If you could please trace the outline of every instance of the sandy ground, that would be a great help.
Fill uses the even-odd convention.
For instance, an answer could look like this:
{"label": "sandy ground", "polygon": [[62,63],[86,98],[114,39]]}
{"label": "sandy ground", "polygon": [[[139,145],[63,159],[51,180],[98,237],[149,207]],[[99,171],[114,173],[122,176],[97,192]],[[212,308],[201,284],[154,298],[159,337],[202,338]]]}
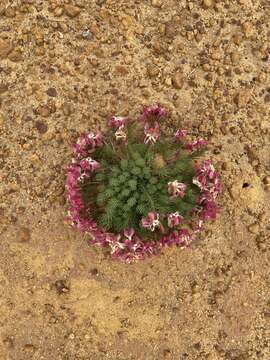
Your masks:
{"label": "sandy ground", "polygon": [[[75,0],[71,3],[67,0],[0,0],[0,337],[0,360],[104,360],[198,360],[229,360],[270,359],[270,279],[269,275],[270,125],[270,4],[269,0]],[[88,246],[86,238],[65,224],[67,205],[64,198],[65,169],[71,157],[70,145],[81,131],[104,127],[106,116],[115,113],[132,116],[145,104],[159,101],[171,112],[169,127],[183,125],[196,135],[200,134],[210,141],[208,154],[222,173],[224,192],[220,199],[221,215],[203,234],[190,250],[166,249],[161,255],[136,264],[129,265],[112,261],[104,249]]]}

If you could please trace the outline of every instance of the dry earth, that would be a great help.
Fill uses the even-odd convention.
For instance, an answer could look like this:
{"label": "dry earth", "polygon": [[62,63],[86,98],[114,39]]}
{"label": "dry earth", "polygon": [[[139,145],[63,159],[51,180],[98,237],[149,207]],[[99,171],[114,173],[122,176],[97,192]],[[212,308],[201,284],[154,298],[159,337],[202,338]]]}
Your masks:
{"label": "dry earth", "polygon": [[[270,360],[270,279],[269,275],[270,125],[270,0],[94,0],[0,0],[0,318],[0,360],[104,360],[160,360],[164,359],[187,360]],[[168,126],[185,125],[194,135],[201,134],[210,141],[208,155],[221,171],[224,189],[220,202],[222,213],[218,220],[211,224],[191,250],[167,249],[161,255],[136,264],[128,265],[113,261],[103,249],[88,246],[87,239],[65,224],[66,204],[64,198],[65,169],[71,157],[70,145],[80,132],[95,127],[102,128],[108,114],[134,115],[143,105],[158,102],[166,106],[171,114]]]}

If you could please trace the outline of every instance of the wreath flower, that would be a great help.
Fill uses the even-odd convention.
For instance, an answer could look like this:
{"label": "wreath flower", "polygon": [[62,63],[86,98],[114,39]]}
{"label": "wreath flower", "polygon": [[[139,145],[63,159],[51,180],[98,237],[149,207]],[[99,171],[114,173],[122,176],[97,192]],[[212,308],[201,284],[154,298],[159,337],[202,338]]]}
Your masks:
{"label": "wreath flower", "polygon": [[179,129],[171,135],[162,131],[163,122],[169,114],[161,105],[157,104],[143,109],[139,119],[133,120],[125,117],[113,116],[108,119],[108,132],[103,134],[92,132],[80,136],[73,148],[74,156],[67,170],[66,193],[69,206],[68,218],[72,225],[88,235],[90,243],[109,247],[112,257],[127,262],[143,259],[160,251],[163,247],[174,245],[185,248],[190,246],[197,234],[203,230],[205,222],[216,218],[218,213],[217,198],[222,191],[220,176],[209,159],[199,163],[198,159],[202,154],[207,142],[201,138],[188,142],[189,135],[187,129]]}

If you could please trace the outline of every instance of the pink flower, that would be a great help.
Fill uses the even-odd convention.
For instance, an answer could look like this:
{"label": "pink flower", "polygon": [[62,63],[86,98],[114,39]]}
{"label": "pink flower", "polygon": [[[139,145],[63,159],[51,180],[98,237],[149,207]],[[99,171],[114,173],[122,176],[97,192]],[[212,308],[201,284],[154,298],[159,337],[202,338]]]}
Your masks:
{"label": "pink flower", "polygon": [[150,106],[144,108],[143,111],[142,116],[142,120],[145,121],[149,119],[150,118],[159,118],[166,117],[167,115],[167,111],[161,105],[157,104]]}
{"label": "pink flower", "polygon": [[128,263],[138,260],[141,260],[148,256],[152,255],[157,252],[157,251],[160,246],[157,242],[151,241],[144,242],[136,235],[134,235],[131,240],[128,240],[123,243],[119,241],[114,242],[113,244],[109,244],[111,248],[111,253],[114,258],[124,261]]}
{"label": "pink flower", "polygon": [[87,156],[89,152],[97,147],[99,147],[103,145],[103,138],[101,134],[101,133],[94,134],[92,132],[88,134],[82,134],[79,138],[76,143],[73,147],[75,153],[78,157]]}
{"label": "pink flower", "polygon": [[207,145],[207,141],[202,138],[200,138],[196,140],[192,143],[188,143],[186,146],[187,149],[191,151],[198,150]]}
{"label": "pink flower", "polygon": [[98,147],[103,145],[103,137],[101,133],[95,133],[97,134],[90,132],[92,133],[88,133],[87,136],[88,141],[94,146],[92,147]]}
{"label": "pink flower", "polygon": [[215,200],[222,190],[221,181],[220,177],[210,160],[206,160],[197,167],[195,176],[193,179],[193,183],[199,187],[202,192],[198,200],[198,204],[202,206],[202,209],[200,213],[200,218],[203,220],[211,219],[215,219],[218,213],[218,208],[215,202]]}
{"label": "pink flower", "polygon": [[78,177],[78,182],[83,182],[85,178],[89,178],[90,176],[91,175],[87,172],[82,172],[79,178]]}
{"label": "pink flower", "polygon": [[183,243],[187,246],[192,242],[193,238],[193,237],[187,229],[181,229],[179,232],[179,238],[180,238],[182,243]]}
{"label": "pink flower", "polygon": [[121,140],[125,142],[127,142],[127,135],[125,131],[124,130],[124,125],[121,126],[116,130],[115,135],[116,140]]}
{"label": "pink flower", "polygon": [[205,160],[197,169],[198,172],[202,174],[206,174],[210,179],[213,179],[215,177],[216,171],[211,161],[212,160]]}
{"label": "pink flower", "polygon": [[178,213],[180,212],[177,212],[169,214],[168,219],[168,225],[170,228],[174,227],[178,225],[183,221],[183,217]]}
{"label": "pink flower", "polygon": [[198,223],[194,228],[194,233],[198,233],[202,231],[204,229],[203,226],[203,221],[201,218],[198,222]]}
{"label": "pink flower", "polygon": [[215,199],[219,193],[221,193],[222,189],[220,177],[210,160],[205,160],[201,165],[197,167],[196,172],[196,174],[193,179],[193,183],[199,187],[203,192],[203,197],[207,198],[208,200],[211,199]]}
{"label": "pink flower", "polygon": [[203,209],[200,215],[201,219],[205,220],[210,219],[215,219],[217,216],[218,212],[218,208],[215,202],[213,201],[205,201],[202,203]]}
{"label": "pink flower", "polygon": [[149,212],[147,217],[142,219],[141,222],[143,227],[151,231],[153,231],[158,227],[160,227],[159,214],[154,212]]}
{"label": "pink flower", "polygon": [[178,141],[183,138],[187,135],[187,130],[183,129],[178,129],[174,135],[177,141],[178,139]]}
{"label": "pink flower", "polygon": [[176,180],[172,181],[174,182],[169,182],[168,185],[168,191],[171,196],[172,194],[172,198],[174,198],[178,197],[182,198],[186,195],[185,194],[187,187],[187,185]]}
{"label": "pink flower", "polygon": [[108,244],[108,237],[107,237],[105,232],[101,229],[97,228],[97,230],[93,232],[93,236],[92,243],[95,244],[101,244],[99,245],[104,246]]}
{"label": "pink flower", "polygon": [[156,121],[154,127],[150,127],[148,123],[145,124],[144,131],[145,135],[144,142],[146,144],[151,143],[153,144],[160,138],[161,134],[160,128],[158,123]]}
{"label": "pink flower", "polygon": [[125,229],[124,232],[124,236],[130,241],[131,241],[135,233],[134,229],[132,228],[130,229]]}
{"label": "pink flower", "polygon": [[163,247],[164,246],[169,246],[173,245],[182,246],[188,246],[192,241],[194,237],[193,236],[187,229],[182,229],[178,231],[176,231],[176,230],[164,235],[161,241]]}
{"label": "pink flower", "polygon": [[112,128],[117,129],[121,127],[125,126],[127,119],[126,117],[122,117],[112,116],[113,117],[109,118],[108,122],[108,126]]}
{"label": "pink flower", "polygon": [[96,161],[90,157],[88,157],[80,161],[80,163],[79,163],[81,167],[84,171],[90,171],[92,172],[98,169],[100,166],[99,162]]}
{"label": "pink flower", "polygon": [[81,173],[81,169],[79,165],[78,167],[78,164],[73,163],[75,164],[71,164],[67,169],[67,181],[66,185],[68,188],[72,188],[76,186],[78,178],[79,177]]}

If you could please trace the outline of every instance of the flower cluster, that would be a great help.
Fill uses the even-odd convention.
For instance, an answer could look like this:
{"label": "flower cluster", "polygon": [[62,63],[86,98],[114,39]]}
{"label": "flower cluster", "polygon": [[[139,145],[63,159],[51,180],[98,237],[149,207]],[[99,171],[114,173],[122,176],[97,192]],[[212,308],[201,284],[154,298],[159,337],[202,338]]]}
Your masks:
{"label": "flower cluster", "polygon": [[76,155],[76,157],[82,157],[86,156],[90,153],[97,147],[102,146],[102,135],[99,133],[95,134],[91,132],[92,133],[86,134],[82,134],[79,138],[74,146],[74,151]]}
{"label": "flower cluster", "polygon": [[[186,142],[187,130],[180,129],[175,132],[173,141],[162,132],[162,119],[168,115],[166,110],[159,104],[143,108],[140,122],[131,125],[127,117],[111,116],[108,121],[108,134],[92,133],[81,135],[74,147],[74,157],[67,170],[66,192],[69,205],[68,220],[82,232],[88,234],[91,243],[110,247],[112,257],[128,262],[158,253],[162,247],[174,245],[185,247],[189,246],[198,232],[202,231],[205,220],[216,218],[218,211],[216,200],[221,190],[221,182],[218,174],[210,160],[206,160],[197,166],[193,165],[193,159],[206,144],[205,140],[200,138],[190,143]],[[136,132],[134,136],[130,135],[132,131]]]}
{"label": "flower cluster", "polygon": [[159,120],[167,116],[167,111],[159,104],[155,104],[155,105],[144,107],[142,114],[142,117],[141,117],[143,121],[148,121],[154,118],[155,120]]}
{"label": "flower cluster", "polygon": [[127,140],[127,135],[125,130],[125,126],[127,122],[128,119],[125,117],[115,116],[113,116],[109,118],[108,122],[108,126],[114,130],[115,139],[119,141],[123,141],[125,144]]}
{"label": "flower cluster", "polygon": [[207,145],[207,143],[204,139],[200,138],[191,143],[188,143],[186,146],[187,149],[191,151],[198,150],[199,150]]}
{"label": "flower cluster", "polygon": [[159,214],[154,212],[149,212],[146,218],[142,218],[141,222],[143,227],[153,232],[155,229],[163,227],[160,221],[159,220]]}
{"label": "flower cluster", "polygon": [[174,180],[173,182],[169,182],[168,185],[168,191],[169,193],[172,197],[173,198],[179,197],[182,198],[185,196],[186,188],[187,190],[187,185],[178,181],[179,180]]}
{"label": "flower cluster", "polygon": [[176,213],[172,213],[168,215],[168,224],[169,228],[173,228],[180,224],[184,219],[183,216],[180,215],[179,212],[174,212]]}
{"label": "flower cluster", "polygon": [[184,138],[185,138],[187,134],[187,130],[185,129],[178,129],[174,135],[176,140],[179,141],[180,141]]}
{"label": "flower cluster", "polygon": [[144,127],[144,132],[145,136],[144,141],[145,144],[153,144],[157,142],[161,135],[160,127],[158,123],[156,121],[153,127],[150,127],[149,123],[146,123]]}
{"label": "flower cluster", "polygon": [[216,203],[216,197],[220,194],[222,189],[221,185],[221,181],[220,177],[210,160],[205,160],[202,164],[197,167],[195,176],[193,179],[193,183],[198,186],[201,190],[201,194],[198,201],[202,208],[201,215],[201,219],[205,220],[208,219],[215,219],[217,215],[218,211]]}
{"label": "flower cluster", "polygon": [[109,118],[108,123],[109,127],[116,129],[118,129],[126,125],[127,118],[123,117],[122,117],[113,116]]}

